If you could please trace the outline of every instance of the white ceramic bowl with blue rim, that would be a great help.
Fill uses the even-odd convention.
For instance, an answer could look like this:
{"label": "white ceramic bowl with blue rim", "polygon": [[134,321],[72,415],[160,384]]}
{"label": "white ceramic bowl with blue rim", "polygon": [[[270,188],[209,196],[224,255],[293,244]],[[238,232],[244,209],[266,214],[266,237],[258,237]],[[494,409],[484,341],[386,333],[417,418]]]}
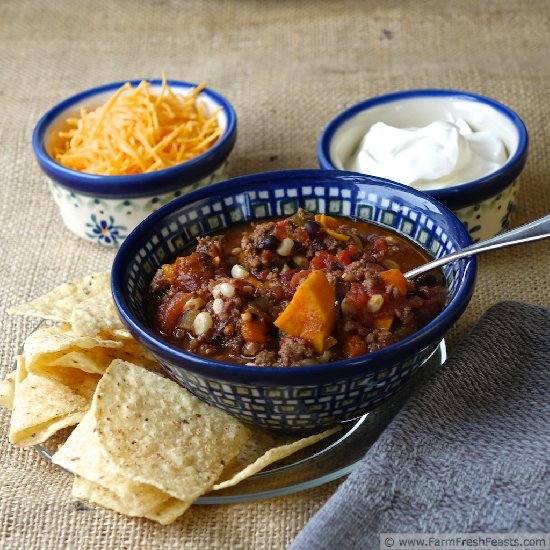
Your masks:
{"label": "white ceramic bowl with blue rim", "polygon": [[444,271],[449,289],[448,304],[435,319],[415,334],[384,349],[355,358],[321,365],[280,368],[244,366],[212,360],[182,350],[161,339],[149,326],[144,303],[149,283],[158,268],[179,254],[200,235],[218,233],[238,222],[290,215],[300,207],[319,213],[354,217],[392,228],[405,238],[413,240],[435,258],[470,245],[471,240],[463,225],[448,209],[427,195],[387,180],[349,172],[310,170],[292,170],[255,174],[236,178],[195,191],[168,204],[142,222],[128,237],[119,249],[112,268],[112,288],[114,300],[122,320],[133,334],[159,361],[169,375],[204,400],[244,420],[272,429],[288,431],[317,430],[363,414],[399,390],[435,351],[447,330],[454,324],[469,302],[474,286],[476,263],[473,257],[444,266]]}
{"label": "white ceramic bowl with blue rim", "polygon": [[[192,190],[227,178],[227,160],[236,142],[236,114],[228,100],[216,92],[207,88],[203,89],[197,100],[204,105],[208,114],[220,109],[216,119],[223,133],[212,147],[197,157],[170,168],[142,174],[123,176],[105,176],[90,174],[69,169],[53,160],[51,151],[59,142],[59,131],[67,128],[66,119],[79,116],[82,107],[91,110],[103,105],[125,82],[115,82],[87,90],[68,98],[51,108],[38,122],[33,132],[32,143],[38,163],[49,179],[48,184],[63,220],[68,229],[77,235],[91,241],[110,246],[118,246],[137,224],[164,204]],[[176,94],[185,95],[197,84],[169,79],[168,84]],[[158,93],[162,85],[162,80],[149,80],[152,93]],[[141,80],[128,81],[135,88]]]}
{"label": "white ceramic bowl with blue rim", "polygon": [[510,216],[516,206],[520,182],[518,178],[526,163],[528,151],[528,134],[523,122],[513,110],[497,101],[481,95],[462,91],[442,89],[420,89],[391,93],[368,99],[354,105],[340,113],[330,121],[321,134],[317,149],[319,164],[322,169],[343,170],[351,156],[355,154],[363,137],[374,123],[381,122],[399,128],[422,127],[436,121],[464,119],[472,129],[489,131],[504,141],[508,154],[508,160],[502,167],[488,175],[463,184],[425,192],[449,207],[466,226],[474,241],[484,240],[507,229],[510,224]]}

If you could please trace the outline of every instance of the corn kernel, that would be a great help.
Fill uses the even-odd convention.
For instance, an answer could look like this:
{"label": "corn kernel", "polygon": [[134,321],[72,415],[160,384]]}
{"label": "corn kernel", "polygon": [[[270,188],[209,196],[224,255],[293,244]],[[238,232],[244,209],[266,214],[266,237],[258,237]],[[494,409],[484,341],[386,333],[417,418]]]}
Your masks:
{"label": "corn kernel", "polygon": [[242,279],[246,278],[249,274],[249,273],[245,268],[238,264],[236,264],[232,267],[231,272],[231,276],[234,278],[238,279]]}
{"label": "corn kernel", "polygon": [[197,315],[197,316],[194,320],[193,325],[194,333],[198,336],[205,334],[213,325],[213,320],[209,312],[203,311]]}
{"label": "corn kernel", "polygon": [[294,241],[291,239],[287,237],[287,238],[283,239],[280,244],[276,251],[279,255],[284,256],[289,256],[291,253],[294,245]]}
{"label": "corn kernel", "polygon": [[373,294],[375,295],[371,296],[368,302],[366,307],[369,312],[374,313],[378,312],[381,308],[384,302],[384,297],[380,294]]}

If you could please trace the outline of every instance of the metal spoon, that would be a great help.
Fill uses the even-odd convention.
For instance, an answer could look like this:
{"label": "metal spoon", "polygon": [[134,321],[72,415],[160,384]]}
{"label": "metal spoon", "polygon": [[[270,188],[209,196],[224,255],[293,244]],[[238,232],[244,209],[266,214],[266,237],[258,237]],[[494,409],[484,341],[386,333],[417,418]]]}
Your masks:
{"label": "metal spoon", "polygon": [[459,259],[465,257],[487,251],[532,241],[539,240],[550,237],[550,214],[541,218],[504,233],[491,238],[469,246],[458,251],[427,263],[404,273],[405,278],[412,279],[423,273],[440,266]]}

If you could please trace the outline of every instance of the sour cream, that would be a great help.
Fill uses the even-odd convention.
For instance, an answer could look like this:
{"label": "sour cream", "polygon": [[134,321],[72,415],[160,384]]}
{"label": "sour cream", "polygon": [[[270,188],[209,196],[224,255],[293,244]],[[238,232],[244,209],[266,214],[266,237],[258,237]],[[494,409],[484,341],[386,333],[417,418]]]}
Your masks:
{"label": "sour cream", "polygon": [[508,153],[502,140],[488,131],[474,131],[462,118],[452,122],[446,121],[436,121],[424,127],[398,128],[390,126],[382,122],[375,123],[361,141],[357,151],[349,160],[345,168],[349,170],[386,178],[422,190],[431,190],[462,184],[490,174],[502,166],[508,160]]}

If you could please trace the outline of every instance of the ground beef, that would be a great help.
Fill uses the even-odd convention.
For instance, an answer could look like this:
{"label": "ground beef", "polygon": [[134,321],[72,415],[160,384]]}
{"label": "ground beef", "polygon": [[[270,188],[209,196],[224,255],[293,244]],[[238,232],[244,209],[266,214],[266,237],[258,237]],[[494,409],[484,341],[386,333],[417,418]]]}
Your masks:
{"label": "ground beef", "polygon": [[298,364],[306,359],[313,357],[314,351],[303,339],[294,337],[285,337],[281,339],[280,346],[278,353],[278,362],[283,366],[290,366]]}
{"label": "ground beef", "polygon": [[203,254],[207,256],[211,256],[213,258],[220,257],[223,244],[223,236],[219,235],[215,236],[210,236],[200,237],[197,239],[197,243],[195,251],[200,254]]}
{"label": "ground beef", "polygon": [[162,269],[158,269],[153,278],[150,284],[149,289],[150,292],[156,295],[165,291],[169,289],[169,284],[165,277]]}

